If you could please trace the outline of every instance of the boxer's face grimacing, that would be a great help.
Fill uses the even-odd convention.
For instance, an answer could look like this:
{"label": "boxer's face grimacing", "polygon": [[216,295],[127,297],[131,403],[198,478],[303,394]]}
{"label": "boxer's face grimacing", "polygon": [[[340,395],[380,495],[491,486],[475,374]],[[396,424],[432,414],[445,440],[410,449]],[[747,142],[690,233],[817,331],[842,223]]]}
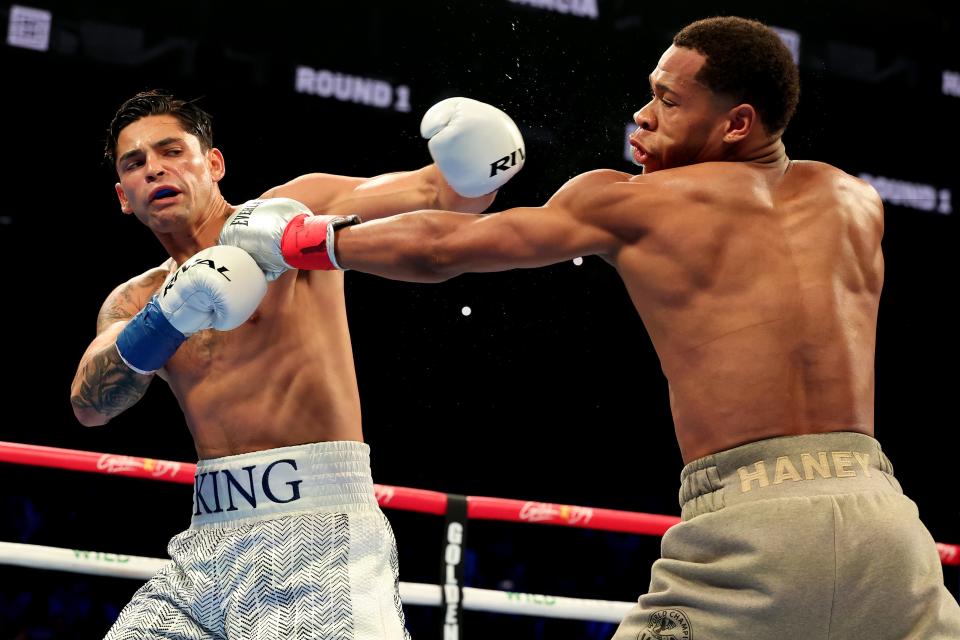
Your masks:
{"label": "boxer's face grimacing", "polygon": [[663,55],[648,79],[652,95],[651,100],[633,115],[638,128],[630,137],[634,163],[644,166],[644,173],[706,161],[722,159],[724,150],[722,142],[727,110],[734,103],[717,95],[694,78],[707,59],[695,50],[671,46]]}
{"label": "boxer's face grimacing", "polygon": [[116,189],[123,213],[134,213],[145,225],[158,232],[172,232],[190,223],[192,217],[202,212],[211,201],[215,184],[223,177],[224,167],[222,154],[216,148],[204,152],[198,139],[185,131],[175,117],[169,114],[144,117],[125,127],[118,136],[116,169],[119,177]]}

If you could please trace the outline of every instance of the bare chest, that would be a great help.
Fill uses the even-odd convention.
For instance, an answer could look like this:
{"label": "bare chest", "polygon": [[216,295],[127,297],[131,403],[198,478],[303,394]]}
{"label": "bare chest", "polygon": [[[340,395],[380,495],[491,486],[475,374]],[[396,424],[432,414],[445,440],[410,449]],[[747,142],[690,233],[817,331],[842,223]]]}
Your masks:
{"label": "bare chest", "polygon": [[[189,337],[180,347],[165,367],[169,374],[193,376],[200,375],[219,364],[228,365],[240,360],[246,360],[262,346],[258,337],[258,330],[265,321],[259,310],[245,323],[236,329],[227,332],[210,329],[201,331]],[[267,319],[266,324],[271,324]]]}

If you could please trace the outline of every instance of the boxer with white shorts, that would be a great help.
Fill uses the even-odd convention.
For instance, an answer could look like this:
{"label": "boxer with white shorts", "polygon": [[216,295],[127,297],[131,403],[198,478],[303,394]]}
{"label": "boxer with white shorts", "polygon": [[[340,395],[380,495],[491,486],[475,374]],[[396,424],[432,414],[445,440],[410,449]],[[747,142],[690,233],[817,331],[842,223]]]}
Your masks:
{"label": "boxer with white shorts", "polygon": [[391,527],[378,506],[370,473],[368,446],[362,442],[342,441],[279,448],[201,461],[196,470],[192,527],[172,539],[167,549],[173,561],[137,591],[106,639],[150,638],[161,628],[173,637],[193,640],[223,638],[368,638],[403,639],[404,618],[398,592],[397,554]]}
{"label": "boxer with white shorts", "polygon": [[[123,213],[134,215],[152,231],[171,257],[167,262],[127,281],[109,295],[98,316],[97,334],[82,357],[70,392],[77,419],[86,426],[102,425],[141,399],[154,377],[165,379],[180,403],[199,458],[193,525],[169,544],[173,562],[137,594],[110,631],[109,638],[401,638],[406,635],[397,590],[396,554],[391,529],[374,499],[345,309],[342,273],[297,270],[314,266],[327,218],[313,213],[333,214],[338,225],[431,206],[462,212],[479,212],[489,207],[497,190],[522,168],[525,152],[520,132],[508,116],[492,106],[463,98],[446,99],[427,111],[421,126],[435,162],[421,169],[365,178],[310,173],[272,189],[240,207],[227,203],[218,186],[226,171],[222,152],[213,146],[210,117],[194,104],[151,90],[125,101],[111,123],[105,152],[120,177],[115,188]],[[250,242],[260,256],[273,255],[271,266],[262,268],[241,248],[217,245],[219,240],[235,240],[241,228],[253,232]],[[161,437],[160,425],[149,425],[144,436]]]}

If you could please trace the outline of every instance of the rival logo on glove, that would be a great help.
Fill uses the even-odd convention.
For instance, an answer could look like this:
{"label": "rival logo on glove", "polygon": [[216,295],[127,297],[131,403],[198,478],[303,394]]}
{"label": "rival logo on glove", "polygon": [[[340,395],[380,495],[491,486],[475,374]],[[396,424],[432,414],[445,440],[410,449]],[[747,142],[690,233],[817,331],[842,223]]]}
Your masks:
{"label": "rival logo on glove", "polygon": [[519,157],[521,164],[525,159],[525,155],[523,147],[520,147],[509,155],[501,158],[490,164],[491,169],[489,177],[494,177],[498,171],[508,171],[517,165],[517,155],[519,152]]}
{"label": "rival logo on glove", "polygon": [[217,267],[213,260],[207,259],[196,259],[185,264],[175,271],[172,278],[163,288],[162,296],[166,296],[167,292],[174,286],[180,274],[185,272],[194,267],[202,264],[207,266],[219,273],[228,281],[232,281],[229,277],[224,274],[231,269],[225,266]]}

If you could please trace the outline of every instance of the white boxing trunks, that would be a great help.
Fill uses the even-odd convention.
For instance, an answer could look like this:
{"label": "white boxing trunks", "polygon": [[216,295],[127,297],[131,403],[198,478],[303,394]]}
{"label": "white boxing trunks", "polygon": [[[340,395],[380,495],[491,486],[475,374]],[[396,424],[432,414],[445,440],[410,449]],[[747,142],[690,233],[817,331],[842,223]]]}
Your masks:
{"label": "white boxing trunks", "polygon": [[170,562],[136,592],[107,635],[106,640],[201,639],[247,639],[402,640],[408,638],[399,596],[396,545],[391,527],[377,504],[369,464],[369,446],[360,442],[344,441],[301,445],[201,461],[195,474],[192,526],[169,541]]}

